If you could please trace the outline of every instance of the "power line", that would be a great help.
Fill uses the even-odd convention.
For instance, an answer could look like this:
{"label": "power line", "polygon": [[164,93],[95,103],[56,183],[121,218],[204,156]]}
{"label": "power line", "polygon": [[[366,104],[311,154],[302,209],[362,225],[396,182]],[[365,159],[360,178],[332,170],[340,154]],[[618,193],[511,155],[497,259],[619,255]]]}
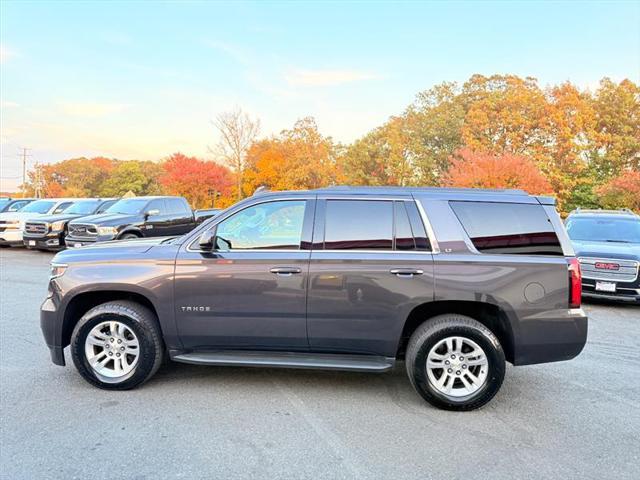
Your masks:
{"label": "power line", "polygon": [[27,153],[27,152],[32,149],[28,148],[22,147],[22,153],[18,153],[18,158],[22,158],[22,187],[23,191],[25,190],[26,180],[26,165],[27,157],[31,157],[32,155]]}

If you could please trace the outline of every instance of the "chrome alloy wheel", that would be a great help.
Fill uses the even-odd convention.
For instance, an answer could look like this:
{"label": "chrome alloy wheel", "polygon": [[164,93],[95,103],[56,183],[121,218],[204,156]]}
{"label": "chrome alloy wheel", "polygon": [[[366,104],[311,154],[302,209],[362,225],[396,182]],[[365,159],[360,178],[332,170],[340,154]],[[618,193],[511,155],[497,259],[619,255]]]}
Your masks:
{"label": "chrome alloy wheel", "polygon": [[126,325],[117,321],[105,321],[92,328],[85,340],[85,356],[95,374],[103,381],[109,383],[119,382],[132,373],[138,362],[140,350],[138,339],[133,331]]}
{"label": "chrome alloy wheel", "polygon": [[489,367],[486,354],[478,344],[468,338],[456,336],[441,339],[436,345],[432,347],[427,357],[426,367],[429,381],[437,391],[449,397],[463,397],[476,393],[486,382]]}

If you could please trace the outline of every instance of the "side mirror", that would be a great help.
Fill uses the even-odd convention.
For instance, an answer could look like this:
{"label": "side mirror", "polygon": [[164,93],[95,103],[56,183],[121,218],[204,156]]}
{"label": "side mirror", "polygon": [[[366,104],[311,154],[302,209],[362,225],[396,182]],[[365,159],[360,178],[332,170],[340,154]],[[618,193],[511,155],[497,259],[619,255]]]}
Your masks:
{"label": "side mirror", "polygon": [[158,209],[154,209],[147,211],[145,214],[146,217],[155,216],[160,214],[160,210]]}
{"label": "side mirror", "polygon": [[210,251],[214,249],[215,237],[215,230],[208,230],[201,234],[199,241],[199,245],[201,250]]}

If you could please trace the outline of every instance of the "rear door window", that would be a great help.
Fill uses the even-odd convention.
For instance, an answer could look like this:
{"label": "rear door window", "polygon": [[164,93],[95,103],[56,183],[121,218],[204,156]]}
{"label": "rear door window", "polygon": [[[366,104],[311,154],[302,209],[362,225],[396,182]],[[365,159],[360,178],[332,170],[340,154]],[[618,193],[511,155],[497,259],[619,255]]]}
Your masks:
{"label": "rear door window", "polygon": [[451,201],[450,205],[476,248],[480,252],[496,254],[551,255],[564,255],[560,243],[551,223],[542,206],[533,204],[525,204],[459,201]]}
{"label": "rear door window", "polygon": [[353,250],[393,250],[393,211],[394,205],[393,201],[353,200],[327,200],[326,205],[326,211],[324,249]]}

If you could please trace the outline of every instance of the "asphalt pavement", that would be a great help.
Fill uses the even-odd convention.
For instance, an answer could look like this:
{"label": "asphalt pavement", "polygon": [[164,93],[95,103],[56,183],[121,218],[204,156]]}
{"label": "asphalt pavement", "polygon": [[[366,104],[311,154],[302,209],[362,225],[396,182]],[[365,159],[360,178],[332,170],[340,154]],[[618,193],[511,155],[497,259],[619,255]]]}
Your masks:
{"label": "asphalt pavement", "polygon": [[584,306],[590,317],[589,340],[582,354],[573,361],[508,369],[500,393],[483,409],[467,413],[444,412],[427,405],[412,389],[400,363],[392,373],[378,374],[195,366],[176,364],[164,365],[155,377],[140,389],[124,392],[107,392],[92,387],[80,378],[67,355],[67,367],[53,366],[39,329],[39,307],[46,291],[48,264],[53,255],[19,249],[0,249],[0,478],[5,479],[249,479],[540,479],[640,479],[640,308],[626,305],[589,303]]}

